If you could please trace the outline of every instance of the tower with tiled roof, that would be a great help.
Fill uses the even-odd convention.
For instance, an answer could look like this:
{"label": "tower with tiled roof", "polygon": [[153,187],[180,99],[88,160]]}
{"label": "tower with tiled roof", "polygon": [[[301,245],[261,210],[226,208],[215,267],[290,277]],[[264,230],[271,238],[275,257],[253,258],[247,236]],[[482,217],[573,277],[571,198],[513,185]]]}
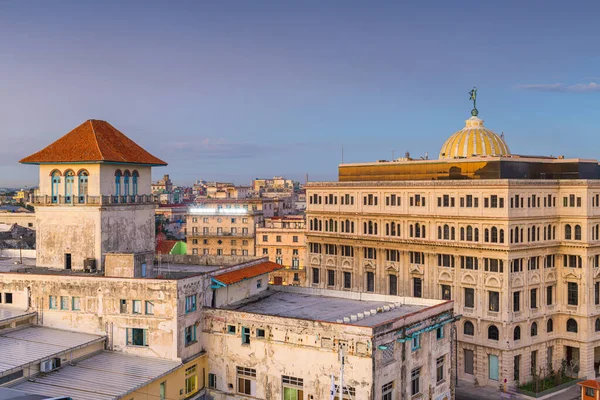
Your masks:
{"label": "tower with tiled roof", "polygon": [[21,160],[21,163],[39,165],[39,194],[35,197],[37,230],[36,235],[37,264],[41,266],[72,269],[101,268],[106,252],[149,253],[154,251],[154,204],[151,192],[151,167],[164,166],[165,162],[152,155],[107,122],[99,120],[88,120],[45,148]]}

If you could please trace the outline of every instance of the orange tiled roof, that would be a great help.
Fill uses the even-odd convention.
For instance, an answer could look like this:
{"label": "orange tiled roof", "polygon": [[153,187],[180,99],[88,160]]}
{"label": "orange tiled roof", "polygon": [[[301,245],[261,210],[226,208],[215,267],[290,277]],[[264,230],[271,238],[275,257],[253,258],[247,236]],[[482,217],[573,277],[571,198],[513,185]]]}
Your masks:
{"label": "orange tiled roof", "polygon": [[153,165],[168,165],[163,161],[152,155],[107,122],[99,120],[88,120],[45,148],[19,161],[28,164],[76,162],[111,162]]}
{"label": "orange tiled roof", "polygon": [[166,254],[170,254],[171,251],[176,244],[178,242],[174,240],[160,240],[157,242],[156,249],[155,253]]}
{"label": "orange tiled roof", "polygon": [[600,389],[600,382],[595,380],[585,380],[587,381],[580,382],[577,384],[586,387],[597,389]]}
{"label": "orange tiled roof", "polygon": [[235,283],[275,271],[276,270],[284,268],[282,265],[268,261],[262,263],[243,268],[215,276],[213,279],[225,285],[229,285]]}

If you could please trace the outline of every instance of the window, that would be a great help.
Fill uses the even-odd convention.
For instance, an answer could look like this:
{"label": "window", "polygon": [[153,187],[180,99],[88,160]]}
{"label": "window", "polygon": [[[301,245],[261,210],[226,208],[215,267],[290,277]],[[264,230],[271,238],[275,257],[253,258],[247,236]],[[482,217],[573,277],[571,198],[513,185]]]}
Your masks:
{"label": "window", "polygon": [[132,313],[135,314],[141,314],[142,310],[141,309],[141,304],[142,304],[140,300],[133,300],[132,303]]}
{"label": "window", "polygon": [[160,383],[160,400],[165,400],[166,398],[166,381]]}
{"label": "window", "polygon": [[572,230],[570,225],[568,223],[566,226],[565,224],[564,232],[565,240],[570,240],[572,237]]}
{"label": "window", "polygon": [[533,337],[537,336],[538,330],[537,323],[535,322],[533,322],[531,326],[530,332],[531,336],[532,337]]}
{"label": "window", "polygon": [[439,385],[444,379],[444,362],[445,356],[442,356],[437,358],[436,363],[436,381]]}
{"label": "window", "polygon": [[393,394],[394,382],[392,381],[382,386],[382,400],[393,400]]}
{"label": "window", "polygon": [[392,295],[397,295],[398,291],[397,292],[398,279],[396,275],[390,274],[389,277],[389,294]]}
{"label": "window", "polygon": [[475,293],[473,288],[465,288],[465,307],[472,308],[474,308],[475,297]]}
{"label": "window", "polygon": [[420,278],[413,278],[413,296],[418,298],[422,297],[422,279]]}
{"label": "window", "polygon": [[549,333],[553,332],[553,321],[552,319],[548,319],[547,322],[547,333]]}
{"label": "window", "polygon": [[196,342],[197,341],[196,336],[196,326],[195,324],[184,328],[186,329],[185,330],[184,334],[185,338],[185,345],[187,346]]}
{"label": "window", "polygon": [[464,350],[464,370],[466,374],[474,375],[474,354],[473,350],[465,349]]}
{"label": "window", "polygon": [[444,336],[444,330],[443,326],[436,328],[436,339],[439,340],[443,338]]}
{"label": "window", "polygon": [[546,304],[548,305],[552,305],[553,303],[553,290],[552,286],[547,286],[546,289]]}
{"label": "window", "polygon": [[256,337],[259,338],[265,338],[265,331],[266,330],[258,328],[260,329],[256,329]]}
{"label": "window", "polygon": [[516,340],[514,341],[520,340],[521,336],[521,330],[520,326],[516,326],[514,329],[513,336],[513,340]]}
{"label": "window", "polygon": [[191,296],[186,296],[185,311],[187,313],[191,312],[196,311],[196,295],[189,295]]}
{"label": "window", "polygon": [[216,389],[217,387],[217,378],[215,374],[211,373],[209,373],[208,376],[208,384],[209,388]]}
{"label": "window", "polygon": [[573,282],[568,282],[568,304],[577,306],[578,304],[578,284]]}
{"label": "window", "polygon": [[148,315],[153,315],[154,313],[154,303],[151,301],[145,301],[145,314]]}
{"label": "window", "polygon": [[120,314],[127,313],[127,300],[123,299],[121,299],[120,302]]}
{"label": "window", "polygon": [[488,339],[493,340],[499,340],[499,332],[498,328],[494,325],[490,325],[488,328]]}
{"label": "window", "polygon": [[262,250],[262,254],[264,255],[268,255],[268,248],[263,248]]}
{"label": "window", "polygon": [[597,318],[595,321],[595,332],[599,332],[600,330],[600,318]]}
{"label": "window", "polygon": [[72,310],[75,311],[79,311],[80,309],[80,297],[72,297]]}
{"label": "window", "polygon": [[451,286],[449,285],[441,285],[441,294],[442,300],[451,300]]}
{"label": "window", "polygon": [[351,289],[352,285],[352,276],[350,272],[345,272],[343,273],[344,283],[344,289]]}
{"label": "window", "polygon": [[499,292],[491,291],[489,291],[489,303],[488,308],[489,306],[489,311],[498,312],[499,310]]}
{"label": "window", "polygon": [[367,292],[374,292],[374,283],[375,285],[374,278],[374,273],[370,271],[369,270],[366,274],[367,284],[367,289],[366,287]]}
{"label": "window", "polygon": [[319,268],[312,268],[312,283],[315,284],[319,284]]}
{"label": "window", "polygon": [[464,335],[473,336],[474,334],[474,326],[472,322],[468,321],[467,321],[464,323],[463,330]]}
{"label": "window", "polygon": [[251,396],[255,395],[255,389],[256,381],[255,383],[256,375],[256,370],[249,368],[241,367],[237,366],[237,392],[241,394],[251,395]]}
{"label": "window", "polygon": [[327,283],[328,286],[335,286],[335,270],[327,270],[327,274],[328,278]]}
{"label": "window", "polygon": [[186,397],[198,391],[198,377],[196,374],[196,365],[190,367],[185,370],[185,391]]}
{"label": "window", "polygon": [[519,312],[520,310],[520,291],[515,291],[517,292],[513,292],[513,312]]}
{"label": "window", "polygon": [[304,400],[303,393],[303,379],[289,376],[282,376],[283,394],[283,400]]}
{"label": "window", "polygon": [[412,337],[412,343],[411,347],[412,351],[414,351],[420,349],[421,345],[420,344],[420,336],[421,335],[417,334],[416,335]]}
{"label": "window", "polygon": [[258,279],[256,285],[257,289],[260,289],[262,286],[262,279]]}
{"label": "window", "polygon": [[147,337],[147,329],[133,328],[127,328],[127,345],[132,346],[148,346]]}
{"label": "window", "polygon": [[531,352],[531,374],[534,375],[538,375],[539,373],[537,370],[537,350]]}
{"label": "window", "polygon": [[420,393],[420,374],[421,368],[417,368],[411,371],[411,395],[415,395],[419,393]]}
{"label": "window", "polygon": [[571,318],[567,320],[566,327],[567,332],[570,332],[577,333],[578,329],[577,322],[573,319]]}
{"label": "window", "polygon": [[236,326],[234,325],[228,325],[227,328],[227,333],[230,334],[236,334]]}
{"label": "window", "polygon": [[596,398],[595,392],[595,388],[585,387],[585,396],[589,397]]}
{"label": "window", "polygon": [[242,327],[242,344],[246,344],[246,345],[250,344],[250,328],[248,327]]}
{"label": "window", "polygon": [[600,282],[595,282],[594,287],[594,302],[596,305],[600,304]]}
{"label": "window", "polygon": [[[57,309],[57,297],[55,296],[49,296],[49,308],[52,309]],[[0,293],[0,302],[2,301],[2,297]]]}
{"label": "window", "polygon": [[530,308],[532,309],[536,309],[537,307],[537,288],[534,288],[530,290]]}
{"label": "window", "polygon": [[[62,296],[60,297],[61,305],[61,310],[68,310],[69,308],[69,298],[66,296]],[[9,303],[8,298],[6,295],[6,303]],[[10,303],[11,301],[12,303],[12,298],[11,299]],[[12,297],[12,293],[11,296]]]}

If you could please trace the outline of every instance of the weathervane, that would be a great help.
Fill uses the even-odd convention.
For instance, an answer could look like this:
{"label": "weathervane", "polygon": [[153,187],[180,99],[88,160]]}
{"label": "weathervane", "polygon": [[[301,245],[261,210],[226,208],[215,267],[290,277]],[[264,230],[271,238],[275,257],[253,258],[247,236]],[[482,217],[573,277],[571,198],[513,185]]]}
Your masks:
{"label": "weathervane", "polygon": [[474,101],[473,102],[474,107],[472,111],[471,112],[472,116],[476,116],[478,115],[478,111],[476,107],[477,88],[475,87],[469,92],[470,96],[470,100]]}

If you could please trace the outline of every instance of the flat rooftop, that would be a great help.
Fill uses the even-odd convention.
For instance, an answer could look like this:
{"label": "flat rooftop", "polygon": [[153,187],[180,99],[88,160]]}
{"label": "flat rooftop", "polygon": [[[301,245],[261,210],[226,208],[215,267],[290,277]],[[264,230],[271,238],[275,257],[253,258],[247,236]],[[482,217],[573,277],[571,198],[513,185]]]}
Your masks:
{"label": "flat rooftop", "polygon": [[111,400],[125,396],[178,368],[182,365],[175,361],[152,358],[138,357],[121,353],[103,351],[88,358],[78,361],[73,366],[69,365],[52,372],[18,384],[11,388],[29,393],[55,397],[68,396],[75,400]]}
{"label": "flat rooftop", "polygon": [[36,262],[36,258],[27,258],[23,257],[23,264],[20,264],[20,258],[16,257],[0,257],[0,272],[10,272],[20,268],[26,267],[30,267],[35,266]]}
{"label": "flat rooftop", "polygon": [[27,319],[23,317],[31,317],[36,315],[36,312],[30,312],[22,310],[2,307],[0,307],[0,325],[8,322],[12,320]]}
{"label": "flat rooftop", "polygon": [[105,339],[100,336],[56,329],[38,326],[32,326],[21,329],[5,333],[0,335],[0,376],[15,370],[21,369],[25,366],[32,363],[37,363],[80,346],[89,345]]}
{"label": "flat rooftop", "polygon": [[375,295],[328,290],[317,290],[310,288],[303,288],[280,286],[271,286],[259,294],[219,308],[223,309],[281,317],[348,324],[357,326],[372,327],[421,311],[438,304],[444,303],[444,301],[381,295]]}

